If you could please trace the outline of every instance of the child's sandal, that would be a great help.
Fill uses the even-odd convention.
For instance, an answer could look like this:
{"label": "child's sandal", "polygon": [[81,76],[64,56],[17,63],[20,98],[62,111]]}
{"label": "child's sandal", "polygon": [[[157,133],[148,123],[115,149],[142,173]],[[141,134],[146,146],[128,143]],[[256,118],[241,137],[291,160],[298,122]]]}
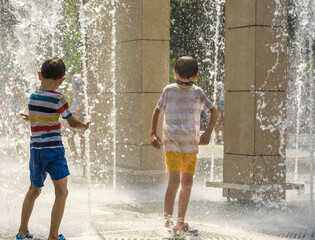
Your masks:
{"label": "child's sandal", "polygon": [[33,239],[33,237],[29,232],[28,230],[26,237],[25,235],[25,237],[19,236],[19,231],[16,236],[16,240],[31,239]]}
{"label": "child's sandal", "polygon": [[59,237],[60,237],[59,240],[66,240],[63,234],[60,234]]}

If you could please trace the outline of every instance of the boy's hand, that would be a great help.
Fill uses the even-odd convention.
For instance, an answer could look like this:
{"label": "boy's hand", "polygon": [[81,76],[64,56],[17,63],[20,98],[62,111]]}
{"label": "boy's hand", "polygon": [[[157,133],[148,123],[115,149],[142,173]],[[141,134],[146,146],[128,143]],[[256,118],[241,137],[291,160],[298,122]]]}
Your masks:
{"label": "boy's hand", "polygon": [[20,113],[20,116],[22,116],[22,119],[26,121],[29,121],[29,115],[22,113]]}
{"label": "boy's hand", "polygon": [[155,148],[159,150],[161,149],[161,139],[155,135],[152,135],[151,138],[151,145]]}
{"label": "boy's hand", "polygon": [[84,131],[88,129],[90,124],[93,122],[89,121],[84,123],[75,118],[72,114],[68,119],[67,117],[67,121],[70,127],[75,128],[81,131]]}
{"label": "boy's hand", "polygon": [[85,129],[86,131],[89,127],[89,125],[93,122],[89,121],[85,123],[86,127],[86,129]]}
{"label": "boy's hand", "polygon": [[199,142],[199,145],[208,145],[210,141],[210,139],[211,133],[208,133],[207,131],[205,132],[201,135]]}

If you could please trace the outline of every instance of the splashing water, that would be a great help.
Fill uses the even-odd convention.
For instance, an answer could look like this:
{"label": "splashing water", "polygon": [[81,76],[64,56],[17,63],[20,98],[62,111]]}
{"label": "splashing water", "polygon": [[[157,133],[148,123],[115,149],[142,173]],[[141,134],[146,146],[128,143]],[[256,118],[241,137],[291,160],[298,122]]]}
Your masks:
{"label": "splashing water", "polygon": [[116,13],[115,0],[111,0],[112,8],[113,8],[111,12],[112,24],[111,36],[112,38],[111,44],[112,48],[111,54],[111,58],[112,66],[111,64],[112,82],[112,92],[113,96],[112,109],[111,119],[112,119],[113,142],[113,189],[116,190],[117,181],[116,178],[116,172],[117,174],[116,165],[117,160],[116,153],[116,144],[117,140],[116,135],[117,132],[116,121],[117,116],[116,111],[116,28],[115,15]]}
{"label": "splashing water", "polygon": [[[219,69],[218,59],[219,57],[219,51],[224,52],[224,39],[220,39],[219,36],[220,32],[220,28],[223,24],[224,19],[222,19],[223,12],[223,8],[226,0],[219,0],[209,9],[210,2],[206,1],[203,2],[203,6],[205,10],[206,14],[205,25],[206,23],[208,34],[214,36],[211,40],[213,41],[206,42],[204,43],[206,52],[207,52],[210,58],[205,61],[212,61],[210,56],[212,55],[212,49],[214,45],[213,59],[214,63],[213,65],[213,69],[209,68],[208,73],[212,80],[213,85],[211,88],[211,84],[209,81],[209,85],[207,91],[212,93],[213,102],[215,102],[216,96],[216,91],[215,86],[218,79],[219,73],[225,67],[220,65],[221,69]],[[211,134],[211,154],[210,175],[209,177],[210,181],[215,181],[214,177],[215,157],[214,158],[215,152],[215,134]],[[216,24],[211,24],[214,22]]]}
{"label": "splashing water", "polygon": [[[70,183],[71,193],[68,213],[64,221],[69,228],[68,232],[77,239],[102,239],[102,231],[103,226],[109,225],[115,229],[120,229],[124,223],[134,226],[137,222],[145,225],[145,230],[155,228],[162,217],[155,213],[161,210],[160,203],[151,199],[162,199],[163,189],[158,187],[147,190],[138,185],[138,191],[126,193],[112,190],[121,188],[117,182],[117,125],[116,58],[116,20],[117,11],[115,7],[120,1],[110,0],[103,5],[91,0],[81,2],[80,11],[80,37],[83,67],[83,76],[85,84],[84,93],[86,99],[85,106],[89,114],[98,112],[97,105],[101,101],[110,102],[112,107],[108,117],[102,113],[98,113],[94,128],[110,128],[106,136],[98,136],[89,131],[85,132],[86,140],[86,177],[81,176],[81,165],[79,168],[70,160],[73,169],[73,177]],[[67,59],[66,48],[63,42],[65,38],[64,28],[68,28],[63,11],[63,1],[57,0],[47,1],[9,0],[6,7],[9,15],[5,26],[8,34],[4,35],[5,42],[0,47],[0,64],[1,90],[6,93],[1,102],[1,143],[1,151],[4,161],[1,171],[1,201],[5,217],[4,229],[10,233],[15,231],[24,194],[27,190],[28,176],[27,166],[28,156],[29,130],[25,123],[16,117],[20,111],[26,112],[28,95],[39,85],[37,78],[38,65],[47,57],[54,55]],[[296,38],[288,49],[291,66],[289,74],[291,80],[288,84],[289,100],[286,108],[283,102],[278,105],[281,116],[286,110],[288,116],[285,122],[279,118],[264,119],[261,114],[256,115],[264,131],[280,131],[281,143],[279,147],[279,154],[284,157],[285,137],[285,129],[293,125],[295,129],[290,132],[291,142],[297,153],[294,170],[294,182],[305,181],[309,190],[309,224],[312,224],[314,203],[313,183],[314,119],[314,101],[314,69],[312,65],[314,38],[314,3],[310,0],[295,0],[291,13],[297,18]],[[209,212],[215,211],[214,220],[220,219],[222,225],[233,222],[220,217],[222,209],[228,217],[234,209],[221,203],[220,193],[215,192],[214,197],[198,185],[192,205],[199,216],[194,218],[196,223],[209,221]],[[219,71],[218,52],[224,50],[224,41],[219,40],[219,30],[223,13],[224,0],[218,0],[215,7],[208,13],[209,30],[213,36],[213,42],[204,44],[215,44],[214,52],[209,49],[209,54],[215,56],[214,69],[208,69],[215,81]],[[42,223],[48,220],[52,194],[45,191],[38,201],[42,209],[35,214],[42,216],[40,220],[35,218],[34,230],[44,236],[47,226]],[[307,177],[299,169],[301,149],[310,153]],[[111,156],[100,156],[101,162],[91,157],[97,154],[94,147],[96,142],[101,152],[111,151]],[[210,180],[215,180],[214,167],[214,149],[212,144]],[[285,49],[279,44],[270,46],[271,51],[278,55]],[[263,93],[259,105],[259,111],[263,111],[267,105]],[[281,16],[283,9],[279,0],[275,0],[277,5],[276,16]],[[280,209],[281,207],[272,201],[260,205],[262,209],[266,205]],[[108,24],[101,21],[100,14],[107,14],[111,19]],[[91,55],[87,48],[100,48],[96,55]],[[291,197],[289,203],[300,205],[299,198]],[[242,224],[254,221],[249,215],[242,219]],[[92,89],[88,82],[90,78],[95,80],[96,89]],[[100,34],[97,29],[100,24],[108,31]],[[208,206],[209,199],[219,203],[215,205]],[[270,74],[278,67],[277,63],[269,70]],[[68,82],[59,90],[66,91],[69,84]],[[101,60],[106,69],[97,68]],[[108,62],[103,57],[110,51]],[[104,187],[105,183],[110,182],[109,190]],[[114,236],[121,236],[124,229]],[[263,202],[257,195],[257,202]],[[125,211],[116,210],[125,207]],[[139,212],[132,213],[133,208]],[[122,218],[117,220],[115,214]],[[154,220],[147,218],[150,214]],[[100,95],[104,98],[93,98]],[[106,38],[111,39],[104,44]],[[269,189],[261,189],[262,193]],[[146,203],[150,208],[144,208]],[[99,222],[98,229],[95,222]],[[92,238],[90,233],[95,233]],[[300,214],[304,213],[301,209]]]}
{"label": "splashing water", "polygon": [[315,35],[314,30],[314,3],[312,0],[308,1],[294,1],[294,7],[290,10],[296,19],[296,27],[297,25],[295,40],[291,49],[293,61],[290,71],[293,76],[293,89],[292,91],[295,98],[296,105],[289,107],[297,112],[296,121],[296,140],[295,138],[296,150],[295,167],[294,180],[298,181],[298,154],[300,150],[306,150],[310,152],[309,159],[309,192],[310,224],[312,224],[314,212],[314,201],[313,184],[314,178],[313,173],[314,169],[313,160],[313,153],[315,144],[314,141],[314,70],[313,66],[314,58],[314,39]]}

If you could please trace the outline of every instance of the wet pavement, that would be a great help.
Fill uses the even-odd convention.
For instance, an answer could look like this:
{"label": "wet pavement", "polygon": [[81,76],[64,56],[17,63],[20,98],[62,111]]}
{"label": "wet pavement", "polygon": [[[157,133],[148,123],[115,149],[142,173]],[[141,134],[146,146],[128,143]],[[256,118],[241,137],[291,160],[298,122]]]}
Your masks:
{"label": "wet pavement", "polygon": [[[213,152],[215,161],[214,172],[214,180],[222,180],[223,145],[215,145],[214,148],[207,146],[201,147],[198,161],[197,172],[186,219],[191,225],[199,230],[201,239],[315,239],[315,212],[310,210],[310,194],[308,160],[309,152],[302,150],[298,152],[299,168],[298,182],[305,184],[305,190],[301,192],[295,191],[287,191],[286,200],[279,203],[249,204],[233,201],[228,202],[222,195],[222,189],[210,188],[205,186],[211,175],[211,152]],[[70,165],[72,174],[69,178],[69,194],[63,220],[60,229],[67,239],[87,239],[91,240],[106,239],[162,239],[163,230],[163,201],[166,181],[156,182],[135,183],[126,181],[120,181],[115,191],[108,183],[92,181],[88,185],[88,179],[83,176],[82,165]],[[0,183],[0,208],[2,213],[0,233],[0,239],[14,239],[19,224],[21,207],[24,195],[28,188],[29,176],[27,161],[14,157],[15,151],[9,151],[2,146]],[[54,199],[53,186],[51,181],[48,177],[41,195],[37,201],[29,224],[31,232],[35,235],[36,239],[46,239],[49,230],[50,212]],[[287,150],[288,157],[287,168],[287,182],[293,182],[294,164],[296,152],[292,147]]]}

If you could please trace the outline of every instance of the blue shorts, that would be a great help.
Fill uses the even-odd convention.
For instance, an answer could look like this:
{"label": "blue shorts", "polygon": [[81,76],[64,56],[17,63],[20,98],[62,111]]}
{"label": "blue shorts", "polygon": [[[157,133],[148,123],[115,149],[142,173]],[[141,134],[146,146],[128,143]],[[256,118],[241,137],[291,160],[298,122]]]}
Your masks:
{"label": "blue shorts", "polygon": [[44,186],[44,182],[46,178],[48,172],[52,180],[59,180],[66,177],[70,174],[68,168],[67,161],[65,158],[65,151],[63,147],[58,148],[36,149],[31,149],[30,154],[30,161],[29,163],[31,184],[39,188]]}

